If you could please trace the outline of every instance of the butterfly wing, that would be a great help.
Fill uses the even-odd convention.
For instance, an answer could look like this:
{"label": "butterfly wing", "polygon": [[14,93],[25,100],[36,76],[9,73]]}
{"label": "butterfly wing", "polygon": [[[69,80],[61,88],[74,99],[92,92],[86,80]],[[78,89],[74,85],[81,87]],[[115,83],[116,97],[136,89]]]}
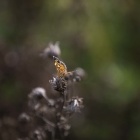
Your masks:
{"label": "butterfly wing", "polygon": [[60,77],[65,77],[65,76],[67,73],[67,68],[65,64],[63,63],[65,62],[60,61],[57,57],[53,57],[54,61],[54,65],[55,65],[57,71],[57,75]]}

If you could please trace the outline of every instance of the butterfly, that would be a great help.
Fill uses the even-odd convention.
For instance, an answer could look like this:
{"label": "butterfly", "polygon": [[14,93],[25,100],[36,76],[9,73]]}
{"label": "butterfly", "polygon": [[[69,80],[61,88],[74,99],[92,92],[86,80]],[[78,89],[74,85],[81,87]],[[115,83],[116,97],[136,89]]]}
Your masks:
{"label": "butterfly", "polygon": [[53,56],[54,62],[54,64],[56,68],[57,72],[57,76],[60,77],[65,77],[66,76],[68,72],[67,73],[67,68],[64,62],[60,61],[57,57]]}

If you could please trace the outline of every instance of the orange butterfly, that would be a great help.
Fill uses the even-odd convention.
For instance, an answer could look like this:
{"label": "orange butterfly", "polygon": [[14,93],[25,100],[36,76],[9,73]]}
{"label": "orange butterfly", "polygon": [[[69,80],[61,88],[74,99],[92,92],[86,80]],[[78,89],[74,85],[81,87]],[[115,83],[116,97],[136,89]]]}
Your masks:
{"label": "orange butterfly", "polygon": [[65,77],[66,76],[68,72],[67,73],[67,68],[65,64],[57,58],[58,57],[53,56],[54,62],[54,64],[56,68],[58,77]]}

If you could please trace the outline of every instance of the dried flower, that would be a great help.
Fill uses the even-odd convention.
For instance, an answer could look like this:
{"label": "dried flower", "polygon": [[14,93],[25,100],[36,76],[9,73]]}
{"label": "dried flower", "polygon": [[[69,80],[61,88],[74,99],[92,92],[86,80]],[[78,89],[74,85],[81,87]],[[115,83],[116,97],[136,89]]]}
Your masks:
{"label": "dried flower", "polygon": [[81,82],[81,78],[82,80],[85,76],[86,75],[84,70],[81,68],[76,68],[73,73],[73,81],[79,82],[80,80]]}
{"label": "dried flower", "polygon": [[64,78],[60,77],[54,77],[52,78],[54,79],[49,81],[52,86],[54,90],[61,92],[64,92],[67,86],[67,82]]}
{"label": "dried flower", "polygon": [[27,96],[31,99],[40,100],[40,99],[45,98],[46,99],[47,98],[45,89],[40,87],[38,87],[32,90],[32,92]]}
{"label": "dried flower", "polygon": [[25,113],[21,113],[23,114],[20,114],[19,118],[19,122],[22,123],[28,123],[30,120],[30,116]]}
{"label": "dried flower", "polygon": [[44,129],[39,128],[35,130],[34,131],[31,135],[31,139],[34,140],[42,140],[46,139],[46,133],[42,130]]}
{"label": "dried flower", "polygon": [[83,108],[83,98],[75,97],[74,97],[68,101],[66,106],[64,107],[65,111],[68,111],[68,113],[79,112],[81,111],[81,108]]}
{"label": "dried flower", "polygon": [[34,110],[34,111],[39,109],[43,104],[41,104],[42,99],[46,99],[44,100],[48,102],[46,102],[48,106],[54,106],[55,105],[55,101],[52,99],[50,99],[47,97],[45,89],[40,87],[38,87],[32,90],[32,92],[28,95],[29,99],[28,104],[30,108],[30,109]]}
{"label": "dried flower", "polygon": [[61,52],[59,45],[59,42],[54,43],[56,44],[49,43],[47,47],[46,47],[41,55],[45,57],[48,57],[52,59],[54,55],[55,56],[57,57],[60,56]]}

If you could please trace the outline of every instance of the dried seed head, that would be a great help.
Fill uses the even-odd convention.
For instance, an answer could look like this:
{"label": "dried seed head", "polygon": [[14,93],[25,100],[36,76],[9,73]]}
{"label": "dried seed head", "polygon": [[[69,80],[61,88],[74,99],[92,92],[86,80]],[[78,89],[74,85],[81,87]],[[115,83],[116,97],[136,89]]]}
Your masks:
{"label": "dried seed head", "polygon": [[39,100],[43,98],[47,98],[45,89],[40,87],[36,87],[38,88],[33,89],[31,93],[30,93],[28,97],[30,98],[28,99],[34,99]]}
{"label": "dried seed head", "polygon": [[67,82],[64,78],[60,77],[55,77],[57,78],[53,77],[53,78],[54,79],[49,81],[52,86],[54,90],[61,92],[64,92],[67,86]]}
{"label": "dried seed head", "polygon": [[77,82],[82,81],[80,80],[84,78],[86,74],[84,70],[81,68],[76,68],[73,73],[74,77],[74,79],[73,80]]}
{"label": "dried seed head", "polygon": [[44,57],[50,57],[48,58],[52,59],[54,55],[55,56],[57,57],[60,56],[61,52],[59,45],[59,42],[54,43],[56,44],[49,43],[47,47],[46,47],[41,55]]}
{"label": "dried seed head", "polygon": [[64,108],[65,111],[68,111],[68,113],[79,112],[80,112],[81,108],[83,108],[83,98],[75,97],[74,97],[68,101],[66,106]]}
{"label": "dried seed head", "polygon": [[28,123],[30,120],[30,116],[25,113],[22,113],[19,117],[18,119],[20,123]]}
{"label": "dried seed head", "polygon": [[46,139],[46,135],[44,131],[42,131],[44,130],[40,128],[35,130],[34,131],[31,135],[31,139],[36,140],[42,140]]}

